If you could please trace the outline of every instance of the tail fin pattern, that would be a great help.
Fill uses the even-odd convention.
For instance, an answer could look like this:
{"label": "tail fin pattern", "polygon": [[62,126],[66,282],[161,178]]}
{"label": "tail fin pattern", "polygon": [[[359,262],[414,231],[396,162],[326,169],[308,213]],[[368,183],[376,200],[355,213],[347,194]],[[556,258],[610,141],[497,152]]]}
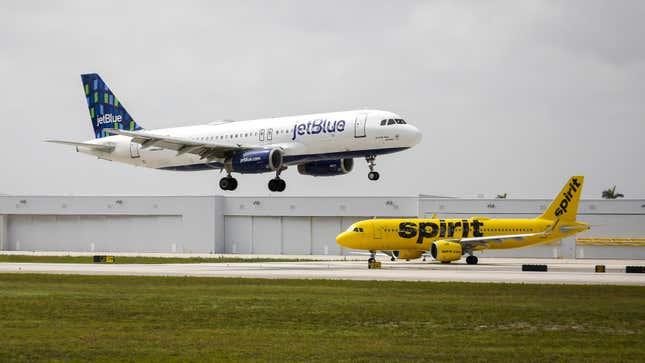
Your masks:
{"label": "tail fin pattern", "polygon": [[111,135],[102,130],[110,128],[129,130],[133,131],[142,129],[132,118],[121,103],[112,92],[98,74],[93,73],[91,74],[85,74],[81,75],[82,81],[94,132],[96,139]]}
{"label": "tail fin pattern", "polygon": [[575,221],[578,209],[579,201],[584,180],[584,176],[572,176],[558,195],[556,197],[547,210],[538,218],[550,220],[554,220],[558,219],[566,221]]}

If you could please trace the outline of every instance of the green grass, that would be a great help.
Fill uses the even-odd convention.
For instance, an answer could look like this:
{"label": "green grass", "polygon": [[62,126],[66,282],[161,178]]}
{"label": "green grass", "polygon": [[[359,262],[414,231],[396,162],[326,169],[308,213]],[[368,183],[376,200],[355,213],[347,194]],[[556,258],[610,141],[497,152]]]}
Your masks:
{"label": "green grass", "polygon": [[529,362],[534,361],[645,361],[645,287],[353,281],[151,277],[80,276],[0,274],[0,361],[221,361],[467,361]]}
{"label": "green grass", "polygon": [[[176,263],[224,263],[247,262],[293,262],[316,261],[312,259],[292,259],[270,258],[246,258],[224,257],[212,257],[208,258],[198,257],[143,257],[115,256],[115,264],[153,264]],[[57,263],[93,263],[93,256],[46,256],[24,255],[0,255],[0,262]]]}

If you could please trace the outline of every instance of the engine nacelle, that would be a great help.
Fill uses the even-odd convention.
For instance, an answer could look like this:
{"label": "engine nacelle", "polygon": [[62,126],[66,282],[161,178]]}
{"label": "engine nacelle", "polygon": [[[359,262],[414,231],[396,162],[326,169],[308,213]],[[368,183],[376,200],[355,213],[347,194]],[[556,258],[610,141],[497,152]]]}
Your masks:
{"label": "engine nacelle", "polygon": [[461,259],[463,253],[461,245],[459,243],[444,241],[434,241],[431,246],[431,254],[433,258],[439,261],[444,262],[448,262],[455,261]]}
{"label": "engine nacelle", "polygon": [[401,259],[410,260],[419,258],[423,255],[424,251],[418,250],[413,250],[407,249],[409,250],[405,250],[393,251],[394,256],[399,259]]}
{"label": "engine nacelle", "polygon": [[251,150],[238,153],[234,155],[231,159],[227,160],[232,171],[240,173],[261,173],[279,170],[283,165],[283,159],[282,152],[278,149],[266,149],[262,150]]}
{"label": "engine nacelle", "polygon": [[310,162],[298,165],[298,172],[303,175],[320,176],[333,176],[347,174],[353,169],[353,159],[348,159],[326,160]]}

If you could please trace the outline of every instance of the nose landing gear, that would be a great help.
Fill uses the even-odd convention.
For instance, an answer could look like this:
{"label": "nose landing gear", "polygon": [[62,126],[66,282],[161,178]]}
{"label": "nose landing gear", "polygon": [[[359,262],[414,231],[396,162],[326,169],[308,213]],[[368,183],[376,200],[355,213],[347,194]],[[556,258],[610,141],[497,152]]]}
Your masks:
{"label": "nose landing gear", "polygon": [[478,263],[478,258],[475,256],[471,254],[466,259],[466,263],[470,265],[474,265]]}
{"label": "nose landing gear", "polygon": [[378,172],[374,171],[375,163],[375,155],[370,155],[365,157],[368,164],[368,167],[370,171],[368,174],[368,179],[372,181],[374,181],[378,180],[380,176]]}

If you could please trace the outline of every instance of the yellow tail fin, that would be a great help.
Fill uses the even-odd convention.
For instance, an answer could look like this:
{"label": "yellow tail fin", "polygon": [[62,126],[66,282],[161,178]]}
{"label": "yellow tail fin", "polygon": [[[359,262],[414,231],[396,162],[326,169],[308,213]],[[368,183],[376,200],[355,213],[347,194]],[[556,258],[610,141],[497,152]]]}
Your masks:
{"label": "yellow tail fin", "polygon": [[567,221],[575,221],[578,209],[579,201],[584,180],[584,176],[572,176],[558,195],[556,197],[547,210],[540,216],[538,218],[550,220],[560,219]]}

